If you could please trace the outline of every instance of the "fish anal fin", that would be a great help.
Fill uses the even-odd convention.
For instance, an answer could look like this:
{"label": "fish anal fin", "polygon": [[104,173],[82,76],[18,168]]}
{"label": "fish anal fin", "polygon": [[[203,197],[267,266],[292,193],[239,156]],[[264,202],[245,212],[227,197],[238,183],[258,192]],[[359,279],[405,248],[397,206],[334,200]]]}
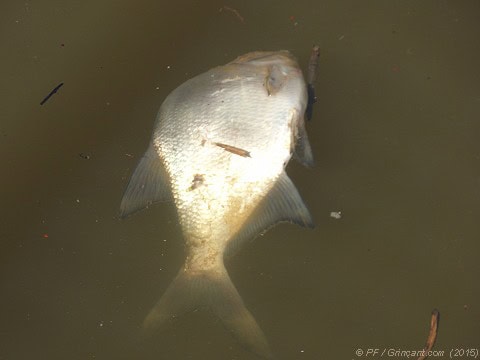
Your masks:
{"label": "fish anal fin", "polygon": [[120,217],[123,218],[135,212],[147,207],[153,203],[161,201],[166,201],[171,199],[171,192],[169,187],[168,176],[162,163],[152,144],[151,144],[139,162],[131,178],[123,196],[120,207]]}
{"label": "fish anal fin", "polygon": [[280,222],[289,222],[297,224],[304,227],[313,228],[314,224],[309,211],[305,205],[298,191],[286,173],[282,172],[275,184],[258,207],[249,218],[242,228],[234,237],[230,242],[225,255],[230,257],[245,242],[252,239]]}

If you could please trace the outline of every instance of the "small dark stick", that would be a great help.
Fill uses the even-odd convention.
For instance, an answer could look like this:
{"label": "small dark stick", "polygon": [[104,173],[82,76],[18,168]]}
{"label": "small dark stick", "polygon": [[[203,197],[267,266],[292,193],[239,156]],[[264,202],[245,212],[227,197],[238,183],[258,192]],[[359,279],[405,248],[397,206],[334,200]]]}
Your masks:
{"label": "small dark stick", "polygon": [[42,105],[48,101],[50,97],[56,93],[64,84],[63,82],[62,82],[53,89],[40,103],[40,105]]}
{"label": "small dark stick", "polygon": [[427,358],[428,356],[428,352],[432,349],[436,339],[438,330],[439,315],[440,315],[438,310],[434,309],[432,312],[429,334],[424,348],[423,350],[423,354],[417,359],[419,360],[423,360]]}
{"label": "small dark stick", "polygon": [[249,151],[230,145],[216,142],[213,143],[213,144],[224,149],[224,150],[237,155],[244,157],[251,157]]}
{"label": "small dark stick", "polygon": [[314,45],[312,49],[307,69],[307,86],[308,100],[306,112],[306,119],[311,120],[313,113],[313,105],[316,101],[315,91],[314,84],[316,80],[316,76],[318,67],[318,62],[320,54],[320,49],[318,45]]}

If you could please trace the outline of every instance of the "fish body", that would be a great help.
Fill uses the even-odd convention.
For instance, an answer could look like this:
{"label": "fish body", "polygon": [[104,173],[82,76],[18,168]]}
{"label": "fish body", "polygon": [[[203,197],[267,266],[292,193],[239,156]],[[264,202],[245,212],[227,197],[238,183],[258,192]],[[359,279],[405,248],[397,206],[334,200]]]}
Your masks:
{"label": "fish body", "polygon": [[158,113],[151,142],[130,181],[121,204],[121,215],[126,216],[157,201],[174,199],[186,246],[186,259],[177,276],[144,321],[145,328],[157,328],[172,318],[200,307],[208,307],[245,347],[264,358],[272,358],[270,349],[262,331],[246,307],[230,279],[224,265],[224,259],[232,254],[244,243],[282,220],[310,227],[314,226],[311,217],[295,187],[284,171],[292,155],[308,166],[313,160],[304,125],[304,115],[307,102],[307,89],[301,70],[288,51],[248,53],[223,66],[214,68],[187,81],[167,96]]}

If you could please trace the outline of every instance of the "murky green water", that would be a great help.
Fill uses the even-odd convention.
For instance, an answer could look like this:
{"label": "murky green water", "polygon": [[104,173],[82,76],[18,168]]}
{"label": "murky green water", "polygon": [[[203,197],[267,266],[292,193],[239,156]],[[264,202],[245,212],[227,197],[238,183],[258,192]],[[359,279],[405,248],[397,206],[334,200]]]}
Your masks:
{"label": "murky green water", "polygon": [[[252,359],[208,313],[196,312],[177,321],[170,330],[149,341],[138,340],[141,321],[175,275],[183,259],[182,237],[172,206],[160,204],[125,221],[117,220],[118,207],[127,179],[148,142],[155,114],[165,96],[186,79],[251,50],[289,49],[305,67],[312,43],[320,44],[322,52],[317,88],[319,99],[308,129],[317,164],[311,171],[293,163],[287,169],[315,218],[318,227],[313,231],[282,224],[255,241],[227,264],[231,277],[280,359],[356,359],[356,348],[420,350],[426,341],[431,310],[436,307],[442,315],[436,349],[448,352],[455,348],[480,348],[480,240],[480,147],[479,143],[480,91],[480,3],[473,1],[325,1],[249,1],[181,1],[166,5],[160,1],[68,1],[5,1],[1,7],[0,158],[1,163],[0,270],[0,359]],[[61,81],[65,85],[42,106],[38,103]],[[340,220],[329,216],[332,211],[342,211]]]}

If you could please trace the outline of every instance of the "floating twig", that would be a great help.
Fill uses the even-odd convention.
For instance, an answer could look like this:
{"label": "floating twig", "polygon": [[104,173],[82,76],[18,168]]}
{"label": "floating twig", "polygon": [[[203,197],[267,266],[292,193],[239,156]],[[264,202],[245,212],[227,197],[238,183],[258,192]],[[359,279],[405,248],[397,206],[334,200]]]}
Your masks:
{"label": "floating twig", "polygon": [[239,11],[235,9],[228,6],[222,6],[224,7],[220,8],[220,12],[224,10],[223,9],[231,12],[236,15],[237,18],[243,23],[245,22],[243,17],[240,15]]}
{"label": "floating twig", "polygon": [[316,76],[318,67],[318,61],[320,54],[320,50],[319,46],[315,45],[312,49],[307,69],[307,84],[308,100],[306,112],[306,119],[311,120],[313,112],[313,105],[317,99],[315,95],[315,90],[314,85],[316,80]]}
{"label": "floating twig", "polygon": [[40,105],[42,105],[48,101],[50,97],[56,93],[64,84],[63,82],[62,82],[53,89],[40,103]]}
{"label": "floating twig", "polygon": [[213,143],[213,144],[224,149],[224,150],[237,155],[244,157],[251,157],[249,151],[230,145],[225,144],[216,142]]}
{"label": "floating twig", "polygon": [[318,45],[314,45],[312,48],[310,57],[308,65],[307,79],[307,83],[311,85],[313,85],[316,80],[316,74],[318,66],[318,61],[320,54],[320,48]]}
{"label": "floating twig", "polygon": [[440,315],[438,310],[434,309],[432,312],[429,334],[424,348],[422,356],[419,357],[418,360],[423,360],[427,358],[429,353],[433,347],[437,336],[438,329],[439,317]]}

